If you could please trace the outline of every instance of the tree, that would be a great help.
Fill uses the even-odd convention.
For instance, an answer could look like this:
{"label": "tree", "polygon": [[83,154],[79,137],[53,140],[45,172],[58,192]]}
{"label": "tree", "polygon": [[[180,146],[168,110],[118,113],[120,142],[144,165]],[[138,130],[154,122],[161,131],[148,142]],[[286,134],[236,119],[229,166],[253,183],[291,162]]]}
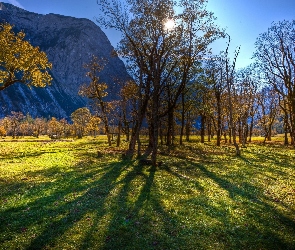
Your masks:
{"label": "tree", "polygon": [[273,125],[278,114],[279,102],[278,94],[275,92],[273,88],[266,87],[262,89],[258,95],[259,113],[259,122],[261,126],[264,136],[264,144],[266,140],[271,141],[272,129]]}
{"label": "tree", "polygon": [[255,43],[256,49],[254,56],[257,60],[257,64],[265,78],[266,82],[274,87],[275,91],[277,91],[281,97],[281,99],[285,99],[289,108],[291,125],[291,134],[293,145],[295,142],[295,45],[294,41],[295,33],[295,20],[289,21],[284,20],[284,21],[273,23],[267,32],[260,34]]}
{"label": "tree", "polygon": [[136,95],[138,92],[138,87],[134,81],[130,80],[125,83],[122,87],[120,91],[120,104],[122,113],[121,115],[122,129],[126,136],[126,141],[130,141],[130,125],[133,122],[137,112],[136,105],[137,100],[138,102],[138,96]]}
{"label": "tree", "polygon": [[25,32],[20,32],[16,34],[12,31],[12,26],[9,24],[0,24],[0,91],[1,91],[12,85],[18,82],[30,86],[43,87],[51,83],[52,78],[48,72],[52,66],[48,61],[47,57],[45,53],[40,51],[39,47],[33,47],[29,42],[24,40],[25,36]]}
{"label": "tree", "polygon": [[216,146],[220,146],[221,141],[222,129],[222,96],[225,90],[225,77],[224,72],[225,74],[224,66],[221,62],[221,60],[216,60],[219,58],[212,58],[211,60],[207,60],[205,66],[205,76],[206,82],[212,90],[214,94],[216,107],[217,123],[217,129],[216,133],[217,135]]}
{"label": "tree", "polygon": [[10,116],[8,117],[9,119],[9,123],[11,131],[12,136],[14,139],[17,135],[18,137],[21,122],[22,122],[25,117],[22,112],[16,112],[12,111]]}
{"label": "tree", "polygon": [[183,139],[184,133],[186,136],[186,141],[189,141],[189,131],[192,124],[192,120],[196,117],[199,110],[200,90],[200,88],[197,82],[193,82],[188,84],[187,85],[183,91],[182,90],[180,105],[179,103],[178,107],[180,114],[177,116],[179,116],[180,126],[180,133],[179,144],[182,145],[183,143]]}
{"label": "tree", "polygon": [[[236,80],[237,84],[236,89],[236,111],[238,123],[239,141],[242,145],[242,147],[247,147],[245,146],[248,134],[250,134],[249,138],[251,142],[251,136],[253,129],[254,123],[255,105],[257,109],[257,106],[255,102],[257,99],[257,78],[255,74],[255,69],[250,65],[249,67],[242,69],[237,72]],[[248,121],[249,117],[251,120],[249,129],[248,125]]]}
{"label": "tree", "polygon": [[[288,145],[289,144],[288,137],[288,131],[290,131],[290,126],[289,121],[290,111],[288,103],[288,100],[286,98],[282,98],[279,94],[278,99],[279,97],[279,104],[281,111],[283,114],[283,119],[284,137],[284,145]],[[291,139],[294,139],[292,136]]]}
{"label": "tree", "polygon": [[91,119],[91,114],[89,110],[90,109],[83,107],[85,108],[80,108],[75,111],[71,114],[71,118],[75,127],[76,133],[76,135],[79,137],[77,138],[82,138],[86,129],[86,128],[89,123]]}
{"label": "tree", "polygon": [[240,47],[235,51],[235,55],[232,63],[231,64],[228,57],[228,53],[230,42],[230,36],[229,39],[228,43],[223,59],[223,61],[225,65],[225,69],[226,79],[225,77],[226,84],[228,101],[229,115],[229,122],[231,133],[233,139],[233,143],[235,147],[236,151],[236,155],[239,156],[241,155],[240,149],[238,144],[236,141],[236,124],[234,120],[234,110],[233,106],[235,94],[235,87],[234,85],[235,81],[234,76],[235,78],[235,70],[237,57],[239,53]]}
{"label": "tree", "polygon": [[91,81],[89,84],[84,84],[80,87],[79,94],[86,97],[90,98],[93,102],[94,105],[97,110],[97,115],[101,120],[104,124],[109,146],[111,146],[111,137],[110,132],[108,115],[110,108],[110,104],[105,101],[105,97],[109,94],[106,91],[108,87],[106,83],[100,81],[99,74],[103,69],[106,62],[102,59],[96,58],[98,57],[93,56],[91,62],[85,66],[88,70],[87,75]]}
{"label": "tree", "polygon": [[[142,0],[144,1],[130,0],[124,4],[118,0],[100,0],[101,10],[103,14],[98,21],[107,28],[114,28],[122,32],[122,39],[117,49],[118,53],[125,58],[132,71],[130,71],[138,87],[138,91],[137,116],[133,127],[128,151],[126,153],[127,157],[132,157],[135,151],[135,147],[144,118],[146,117],[148,121],[149,137],[149,145],[144,155],[147,156],[151,154],[153,165],[156,165],[160,119],[166,115],[170,115],[170,121],[178,99],[181,94],[186,84],[190,81],[193,76],[194,68],[200,58],[206,51],[209,44],[220,36],[220,32],[213,23],[214,19],[213,14],[209,12],[205,9],[205,1],[201,0],[196,1],[182,0],[175,2],[170,0],[154,1]],[[161,99],[164,95],[165,90],[173,93],[165,110],[161,109]],[[177,15],[175,11],[177,6],[183,12]],[[170,26],[166,25],[168,22],[173,25]]]}
{"label": "tree", "polygon": [[60,124],[62,128],[62,136],[67,138],[68,137],[71,135],[71,126],[65,118],[64,118],[60,120]]}
{"label": "tree", "polygon": [[0,137],[5,137],[7,133],[6,129],[5,129],[4,125],[1,125],[0,123]]}
{"label": "tree", "polygon": [[35,137],[40,138],[38,137],[42,134],[45,134],[46,132],[46,119],[42,118],[36,118],[34,122],[33,129],[34,129],[33,134]]}
{"label": "tree", "polygon": [[63,130],[63,128],[59,121],[54,117],[52,117],[50,121],[49,119],[47,131],[48,136],[52,139],[59,139],[61,137]]}

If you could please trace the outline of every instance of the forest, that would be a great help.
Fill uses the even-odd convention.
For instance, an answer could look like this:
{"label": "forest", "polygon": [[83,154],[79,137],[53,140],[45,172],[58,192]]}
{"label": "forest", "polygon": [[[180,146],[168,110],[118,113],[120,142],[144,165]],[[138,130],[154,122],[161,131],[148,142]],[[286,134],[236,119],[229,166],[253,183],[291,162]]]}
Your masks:
{"label": "forest", "polygon": [[[116,83],[121,89],[116,93],[111,93],[107,84],[99,78],[108,60],[94,56],[85,65],[89,82],[81,84],[77,92],[89,101],[89,106],[78,108],[68,117],[35,117],[15,110],[0,120],[0,248],[7,249],[295,249],[295,243],[295,20],[275,22],[255,40],[254,64],[242,69],[236,67],[240,46],[231,53],[231,36],[220,27],[213,14],[206,9],[205,0],[158,1],[137,1],[99,0],[100,14],[97,18],[98,24],[106,28],[114,28],[122,33],[122,38],[113,54],[122,58],[130,76],[129,81]],[[25,32],[14,33],[13,24],[3,23],[0,27],[0,92],[14,84],[23,84],[29,87],[45,87],[51,84],[50,70],[52,66],[44,52],[28,43]],[[211,45],[220,38],[226,41],[225,49],[217,54],[212,53]]]}

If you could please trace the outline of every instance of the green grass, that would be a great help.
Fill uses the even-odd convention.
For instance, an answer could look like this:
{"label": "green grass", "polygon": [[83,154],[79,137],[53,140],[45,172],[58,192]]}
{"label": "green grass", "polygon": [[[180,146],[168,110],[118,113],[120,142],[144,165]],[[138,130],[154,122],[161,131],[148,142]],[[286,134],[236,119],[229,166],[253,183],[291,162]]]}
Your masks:
{"label": "green grass", "polygon": [[[122,161],[118,149],[107,147],[105,138],[87,138],[82,140],[70,141],[27,140],[20,142],[0,142],[0,249],[231,249],[295,249],[295,157],[293,148],[282,146],[276,143],[265,145],[251,144],[242,151],[242,157],[235,157],[233,147],[224,144],[219,148],[210,143],[201,144],[195,139],[181,147],[177,146],[168,155],[166,147],[160,148],[159,160],[164,162],[160,167],[142,166],[136,161]],[[103,158],[97,158],[97,149],[104,153]]]}

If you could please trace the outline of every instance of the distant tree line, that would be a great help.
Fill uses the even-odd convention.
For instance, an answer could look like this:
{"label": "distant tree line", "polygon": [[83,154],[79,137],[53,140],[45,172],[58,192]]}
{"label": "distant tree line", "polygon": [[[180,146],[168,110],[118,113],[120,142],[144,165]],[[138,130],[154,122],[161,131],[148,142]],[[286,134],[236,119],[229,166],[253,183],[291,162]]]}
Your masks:
{"label": "distant tree line", "polygon": [[99,125],[101,124],[100,120],[97,116],[91,115],[89,110],[86,108],[80,108],[73,112],[71,117],[73,121],[69,122],[65,119],[58,119],[54,117],[49,119],[43,118],[34,118],[29,114],[25,115],[21,112],[16,112],[12,111],[10,115],[4,118],[0,119],[0,136],[12,136],[13,138],[17,138],[25,136],[33,136],[37,138],[40,136],[48,135],[52,139],[68,138],[71,137],[81,138],[86,135],[90,135],[95,136],[100,134],[104,134],[103,128]]}

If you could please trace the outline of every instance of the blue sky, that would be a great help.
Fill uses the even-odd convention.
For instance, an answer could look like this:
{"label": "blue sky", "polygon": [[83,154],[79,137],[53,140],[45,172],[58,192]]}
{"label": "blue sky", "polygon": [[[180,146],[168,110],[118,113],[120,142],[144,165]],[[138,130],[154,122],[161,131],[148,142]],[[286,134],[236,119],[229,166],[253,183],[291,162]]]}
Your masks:
{"label": "blue sky", "polygon": [[[295,19],[295,0],[212,0],[208,0],[207,9],[215,13],[219,26],[225,28],[227,32],[231,37],[231,52],[240,44],[241,50],[237,62],[237,67],[244,67],[251,63],[251,57],[255,49],[254,44],[256,39],[260,33],[267,31],[273,21],[288,20]],[[95,0],[14,0],[4,0],[1,2],[11,3],[30,11],[42,14],[53,13],[77,17],[83,17],[95,21],[95,18],[98,14],[98,7]],[[119,40],[118,34],[111,30],[107,31],[104,30],[114,47]],[[217,52],[226,48],[226,40],[218,42],[214,46],[214,51]]]}

